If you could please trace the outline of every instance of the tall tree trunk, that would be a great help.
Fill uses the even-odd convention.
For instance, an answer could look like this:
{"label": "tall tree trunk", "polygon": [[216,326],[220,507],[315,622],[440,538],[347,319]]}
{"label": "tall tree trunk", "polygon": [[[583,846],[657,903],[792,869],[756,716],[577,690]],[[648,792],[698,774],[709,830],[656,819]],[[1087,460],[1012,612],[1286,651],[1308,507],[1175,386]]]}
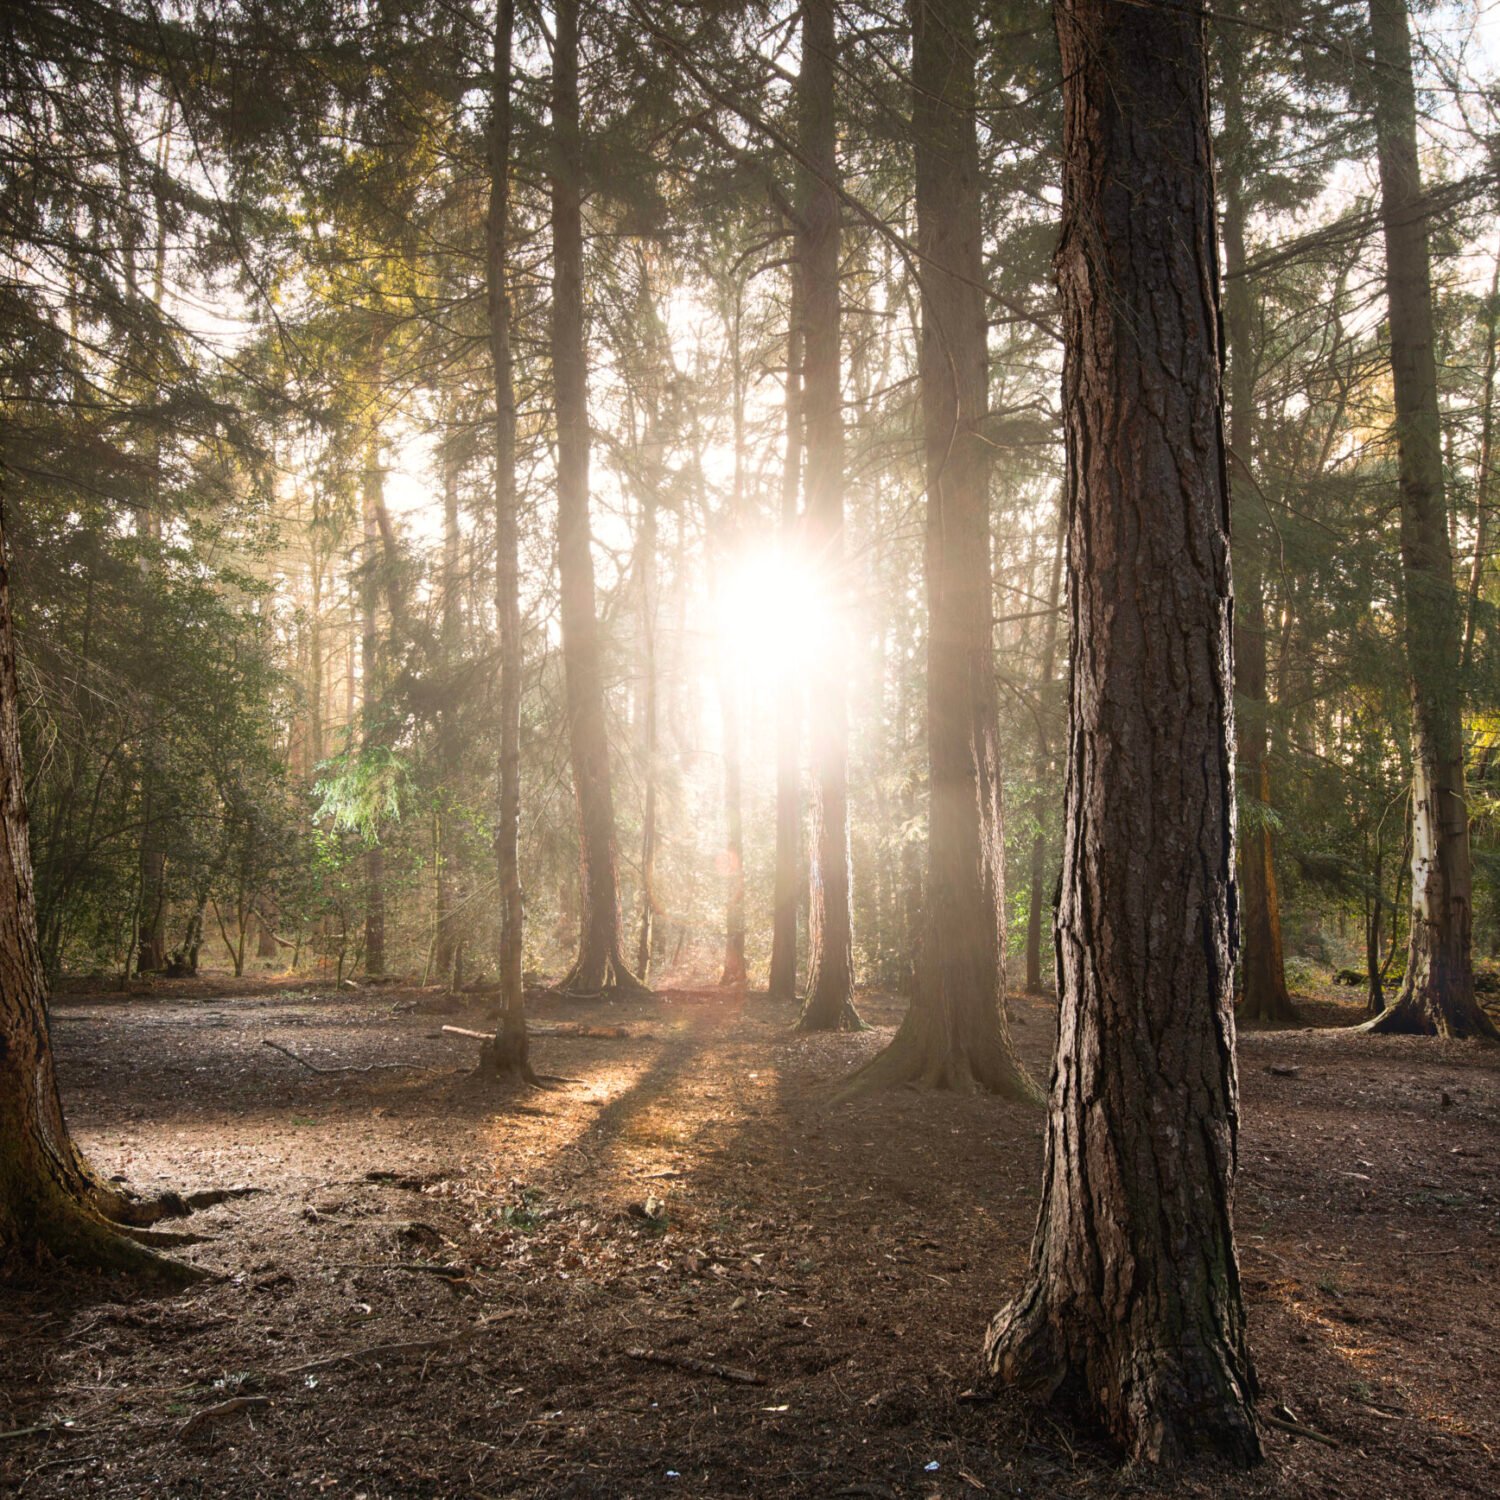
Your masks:
{"label": "tall tree trunk", "polygon": [[[725,946],[720,986],[743,990],[747,981],[740,698],[742,683],[740,661],[732,659],[720,640],[719,681],[724,748],[725,858],[726,869]],[[737,549],[743,517],[745,477],[745,370],[742,345],[743,284],[736,273],[729,333],[732,384],[733,476],[730,511],[721,541],[725,560],[732,562]]]}
{"label": "tall tree trunk", "polygon": [[835,106],[836,46],[834,0],[802,0],[802,55],[796,94],[803,164],[796,246],[802,281],[804,316],[803,410],[805,441],[805,537],[814,566],[829,600],[831,622],[813,665],[809,708],[813,773],[809,935],[809,989],[799,1022],[801,1030],[848,1030],[862,1027],[853,1005],[852,885],[848,817],[848,726],[845,625],[843,620],[844,574],[843,434],[840,329],[840,207]]}
{"label": "tall tree trunk", "polygon": [[1219,27],[1223,85],[1224,145],[1219,175],[1222,186],[1226,286],[1223,300],[1228,366],[1229,458],[1236,571],[1235,637],[1237,754],[1240,788],[1255,814],[1241,826],[1239,872],[1243,990],[1238,1014],[1243,1019],[1285,1024],[1300,1021],[1286,983],[1272,833],[1268,820],[1271,787],[1268,754],[1267,628],[1264,573],[1268,539],[1264,499],[1255,486],[1252,467],[1255,436],[1254,292],[1246,276],[1244,165],[1250,144],[1243,89],[1244,30],[1235,7]]}
{"label": "tall tree trunk", "polygon": [[512,71],[514,0],[500,0],[495,25],[488,148],[490,180],[486,230],[486,284],[495,418],[495,601],[500,640],[498,803],[494,837],[500,900],[500,925],[498,951],[501,1012],[495,1038],[481,1055],[481,1071],[531,1080],[524,1007],[523,956],[523,898],[519,863],[521,678],[523,665],[520,606],[517,500],[515,467],[516,423],[509,275],[509,174],[512,134]]}
{"label": "tall tree trunk", "polygon": [[1475,550],[1471,565],[1464,622],[1462,669],[1465,679],[1471,665],[1478,618],[1478,609],[1490,545],[1489,534],[1494,469],[1495,411],[1498,348],[1497,339],[1500,335],[1500,256],[1497,256],[1493,270],[1485,318],[1485,356],[1482,399],[1481,444],[1475,484]]}
{"label": "tall tree trunk", "polygon": [[462,744],[457,697],[451,685],[462,653],[459,507],[458,500],[459,461],[451,440],[442,455],[444,516],[440,646],[446,686],[437,724],[438,799],[435,856],[437,867],[433,968],[438,982],[453,987],[461,940],[460,900],[462,845],[457,809],[462,767]]}
{"label": "tall tree trunk", "polygon": [[644,783],[642,825],[640,918],[636,956],[638,976],[645,980],[649,974],[654,953],[657,910],[656,873],[658,798],[659,704],[657,661],[657,498],[655,469],[643,493],[639,543],[640,554],[639,591],[642,691],[642,774]]}
{"label": "tall tree trunk", "polygon": [[1472,892],[1460,680],[1460,619],[1445,505],[1427,221],[1419,172],[1410,36],[1405,0],[1371,0],[1370,14],[1378,99],[1376,116],[1399,473],[1403,603],[1412,713],[1413,819],[1411,915],[1406,976],[1396,1002],[1364,1027],[1372,1032],[1500,1037],[1475,999],[1472,964]]}
{"label": "tall tree trunk", "polygon": [[[772,942],[768,984],[768,998],[788,1001],[796,996],[798,912],[802,873],[801,783],[799,753],[801,698],[795,666],[789,659],[777,663],[776,806]],[[802,485],[802,425],[801,402],[803,345],[800,277],[795,262],[791,268],[786,355],[785,416],[785,442],[778,535],[782,557],[791,557],[801,544],[798,515]]]}
{"label": "tall tree trunk", "polygon": [[1061,993],[1040,1213],[1024,1290],[990,1324],[985,1357],[997,1376],[1054,1397],[1067,1391],[1137,1460],[1165,1462],[1204,1452],[1244,1465],[1260,1457],[1231,1212],[1237,1138],[1237,1086],[1232,1008],[1234,829],[1228,495],[1221,417],[1217,274],[1203,11],[1180,0],[1144,8],[1121,0],[1061,0],[1055,10],[1064,84],[1064,218],[1057,267],[1063,312],[1072,638],[1066,836],[1056,936]]}
{"label": "tall tree trunk", "polygon": [[987,409],[987,338],[976,117],[976,22],[973,0],[912,0],[912,71],[918,253],[922,268],[919,367],[926,462],[927,706],[929,803],[926,898],[912,1005],[890,1046],[859,1070],[849,1087],[858,1089],[912,1082],[929,1087],[1040,1097],[1012,1050],[1005,1019],[1002,787],[993,645],[993,583],[990,567],[987,447],[981,430]]}
{"label": "tall tree trunk", "polygon": [[1039,676],[1036,734],[1033,763],[1033,780],[1037,789],[1033,809],[1034,829],[1029,867],[1028,916],[1026,940],[1026,986],[1029,993],[1040,993],[1042,988],[1042,910],[1047,897],[1047,840],[1045,828],[1046,808],[1051,799],[1042,791],[1052,757],[1051,737],[1044,697],[1050,697],[1055,664],[1061,582],[1065,538],[1060,527],[1053,559],[1048,597],[1049,608],[1043,627],[1043,650]]}
{"label": "tall tree trunk", "polygon": [[179,1283],[198,1276],[192,1269],[161,1259],[116,1230],[119,1223],[145,1223],[160,1215],[129,1201],[94,1174],[73,1143],[65,1123],[55,1073],[38,936],[24,789],[13,632],[3,526],[0,522],[0,1273],[23,1271],[59,1259],[83,1266],[125,1270]]}
{"label": "tall tree trunk", "polygon": [[559,988],[576,994],[591,995],[611,990],[643,991],[624,958],[616,876],[614,818],[589,516],[589,445],[583,270],[582,197],[583,152],[579,100],[579,0],[557,0],[552,93],[552,152],[553,262],[552,352],[557,424],[558,548],[563,656],[571,757],[579,824],[581,918],[579,955]]}
{"label": "tall tree trunk", "polygon": [[[383,476],[378,425],[373,425],[367,439],[362,485],[363,552],[359,586],[361,682],[364,744],[368,747],[378,736],[373,722],[384,687],[384,655],[380,638],[379,601],[380,548],[377,513],[382,502]],[[364,971],[378,977],[385,973],[385,851],[377,841],[364,852],[365,910]],[[371,389],[380,385],[378,374]]]}

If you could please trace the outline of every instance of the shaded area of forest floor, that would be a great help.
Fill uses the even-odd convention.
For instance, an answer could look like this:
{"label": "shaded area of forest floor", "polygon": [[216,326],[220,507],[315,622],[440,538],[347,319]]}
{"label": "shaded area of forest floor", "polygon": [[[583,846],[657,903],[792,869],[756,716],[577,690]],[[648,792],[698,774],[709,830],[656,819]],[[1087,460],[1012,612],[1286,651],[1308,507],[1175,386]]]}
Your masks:
{"label": "shaded area of forest floor", "polygon": [[[262,1190],[177,1225],[206,1239],[180,1253],[223,1278],[159,1301],[100,1280],[0,1296],[0,1488],[28,1496],[760,1496],[971,1497],[1153,1494],[1152,1479],[1119,1472],[1105,1451],[1013,1398],[973,1399],[984,1323],[1022,1275],[1036,1206],[1043,1120],[1023,1106],[904,1092],[830,1107],[826,1087],[885,1041],[901,1007],[877,996],[861,1002],[877,1029],[855,1037],[794,1037],[789,1008],[702,990],[619,1007],[542,1000],[533,1020],[623,1026],[628,1037],[540,1036],[537,1066],[573,1080],[550,1091],[486,1092],[466,1077],[476,1046],[439,1030],[445,1021],[482,1028],[482,1011],[432,1015],[414,993],[224,982],[123,999],[86,995],[57,1002],[53,1020],[71,1122],[96,1164],[140,1192],[246,1184]],[[1263,1400],[1339,1446],[1267,1430],[1268,1465],[1244,1479],[1199,1472],[1163,1487],[1177,1495],[1409,1497],[1493,1494],[1500,1460],[1500,1189],[1500,1055],[1459,1044],[1314,1032],[1256,1032],[1241,1039],[1244,1129],[1238,1225]],[[1016,1038],[1039,1073],[1051,1048],[1052,1006],[1013,1001]],[[315,1074],[262,1042],[269,1039],[322,1067],[410,1062],[411,1069]],[[1318,1019],[1357,1020],[1357,1008],[1324,1000]]]}

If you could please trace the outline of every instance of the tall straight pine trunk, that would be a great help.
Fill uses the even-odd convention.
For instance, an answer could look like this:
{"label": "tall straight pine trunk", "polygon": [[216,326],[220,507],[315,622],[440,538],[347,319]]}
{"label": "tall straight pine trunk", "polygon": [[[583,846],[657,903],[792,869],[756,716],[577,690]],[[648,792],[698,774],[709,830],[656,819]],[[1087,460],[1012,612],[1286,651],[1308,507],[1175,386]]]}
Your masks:
{"label": "tall straight pine trunk", "polygon": [[814,652],[809,711],[813,774],[809,939],[809,987],[799,1023],[801,1030],[850,1030],[862,1026],[853,1005],[852,885],[848,817],[848,726],[845,621],[842,383],[840,327],[840,212],[835,103],[836,45],[834,0],[802,0],[802,58],[796,93],[802,161],[796,248],[803,290],[805,493],[804,534],[816,574],[829,599],[827,635]]}
{"label": "tall straight pine trunk", "polygon": [[[796,995],[798,910],[801,888],[802,829],[799,748],[802,708],[795,663],[785,659],[778,663],[776,806],[772,944],[768,983],[769,998],[790,1000]],[[790,557],[801,544],[799,515],[803,458],[801,401],[803,345],[800,279],[795,262],[791,268],[788,319],[784,409],[785,439],[778,534],[783,557]]]}
{"label": "tall straight pine trunk", "polygon": [[1252,468],[1255,438],[1255,310],[1253,289],[1246,277],[1246,216],[1244,165],[1250,144],[1243,78],[1245,33],[1236,12],[1228,12],[1219,30],[1222,65],[1224,129],[1219,175],[1222,188],[1226,286],[1223,302],[1228,365],[1229,459],[1236,571],[1235,652],[1237,715],[1237,766],[1241,788],[1254,807],[1254,816],[1242,820],[1238,866],[1241,912],[1242,1019],[1295,1024],[1299,1020],[1286,983],[1272,831],[1268,819],[1271,790],[1269,758],[1265,563],[1269,540],[1265,501],[1255,485]]}
{"label": "tall straight pine trunk", "polygon": [[926,890],[912,1004],[892,1044],[856,1074],[856,1089],[910,1082],[925,1086],[1036,1098],[1036,1091],[1012,1052],[1004,1017],[1004,912],[1001,777],[989,535],[988,455],[982,429],[987,407],[987,340],[976,116],[976,21],[973,0],[913,0],[913,125],[922,324],[919,363],[927,485],[927,726],[929,769],[929,825]]}
{"label": "tall straight pine trunk", "polygon": [[492,1048],[480,1062],[497,1074],[530,1077],[524,1007],[523,966],[523,898],[519,862],[521,676],[523,664],[520,605],[516,473],[516,406],[511,335],[509,193],[512,121],[513,0],[500,0],[495,23],[488,150],[490,178],[486,228],[486,285],[494,406],[495,603],[500,638],[498,792],[494,842],[500,902],[499,944],[500,1018]]}
{"label": "tall straight pine trunk", "polygon": [[1369,0],[1375,71],[1376,116],[1399,473],[1403,602],[1412,712],[1412,902],[1406,976],[1395,1004],[1365,1025],[1372,1031],[1500,1038],[1475,999],[1472,964],[1472,890],[1459,666],[1461,625],[1445,503],[1428,234],[1418,162],[1415,95],[1408,18],[1404,0]]}
{"label": "tall straight pine trunk", "polygon": [[989,1367],[1004,1380],[1080,1403],[1134,1459],[1166,1463],[1199,1452],[1246,1464],[1260,1457],[1231,1210],[1237,1139],[1237,1085],[1232,1007],[1234,826],[1228,488],[1222,430],[1215,223],[1203,11],[1185,1],[1060,0],[1055,10],[1064,82],[1064,215],[1057,265],[1064,324],[1071,673],[1064,862],[1056,935],[1061,1002],[1045,1150],[1042,1204],[1024,1288],[992,1321],[985,1344]]}
{"label": "tall straight pine trunk", "polygon": [[558,557],[566,705],[579,832],[581,910],[578,956],[560,988],[576,994],[643,989],[624,959],[616,870],[614,818],[590,525],[590,462],[583,270],[582,195],[583,155],[579,92],[579,0],[560,0],[556,8],[552,100],[553,307],[551,340],[557,428]]}

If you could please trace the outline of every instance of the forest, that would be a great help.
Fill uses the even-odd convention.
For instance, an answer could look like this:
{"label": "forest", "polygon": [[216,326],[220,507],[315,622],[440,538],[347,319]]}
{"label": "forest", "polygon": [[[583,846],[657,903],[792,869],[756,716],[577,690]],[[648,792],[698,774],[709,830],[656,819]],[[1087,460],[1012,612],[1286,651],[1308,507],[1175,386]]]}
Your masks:
{"label": "forest", "polygon": [[283,0],[15,0],[0,23],[0,1487],[18,1496],[463,1497],[1490,1496],[1500,1478],[1500,392],[1500,6],[1485,0]]}

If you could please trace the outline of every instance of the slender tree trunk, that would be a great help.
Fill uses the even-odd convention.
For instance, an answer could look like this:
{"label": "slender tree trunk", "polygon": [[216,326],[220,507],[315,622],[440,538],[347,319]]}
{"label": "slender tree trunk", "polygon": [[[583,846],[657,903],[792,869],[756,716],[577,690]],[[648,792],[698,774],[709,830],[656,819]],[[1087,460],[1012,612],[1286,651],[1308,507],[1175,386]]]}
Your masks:
{"label": "slender tree trunk", "polygon": [[1219,174],[1222,187],[1226,286],[1223,301],[1228,363],[1229,457],[1237,582],[1235,620],[1237,757],[1241,791],[1255,813],[1241,829],[1239,869],[1243,990],[1238,1013],[1242,1019],[1283,1024],[1300,1022],[1286,983],[1272,833],[1268,822],[1271,788],[1268,749],[1267,630],[1264,570],[1268,539],[1264,501],[1254,483],[1255,403],[1254,292],[1246,276],[1246,211],[1243,171],[1250,145],[1243,90],[1244,31],[1235,8],[1219,27],[1223,82],[1224,148]]}
{"label": "slender tree trunk", "polygon": [[[433,966],[438,982],[453,987],[461,937],[460,904],[462,841],[457,813],[457,790],[462,780],[462,743],[456,695],[450,685],[446,689],[437,724],[438,798],[438,824],[434,850],[437,868]],[[444,526],[440,643],[444,674],[450,683],[457,670],[462,650],[459,507],[458,500],[459,461],[451,443],[443,454]]]}
{"label": "slender tree trunk", "polygon": [[1033,763],[1033,779],[1037,789],[1033,810],[1035,828],[1030,855],[1026,946],[1027,992],[1037,995],[1042,989],[1042,910],[1047,897],[1047,841],[1045,829],[1046,808],[1050,799],[1042,790],[1052,758],[1051,738],[1044,695],[1050,697],[1055,664],[1062,567],[1065,539],[1060,530],[1054,554],[1048,598],[1049,610],[1044,624],[1041,669],[1039,676],[1036,740]]}
{"label": "slender tree trunk", "polygon": [[[731,660],[720,641],[719,684],[724,744],[725,856],[726,870],[725,947],[720,986],[744,990],[747,980],[740,701],[742,683],[739,660]],[[728,522],[723,539],[726,560],[732,560],[738,543],[743,514],[745,455],[745,371],[741,339],[743,286],[736,278],[729,332],[731,355],[733,441],[733,484]]]}
{"label": "slender tree trunk", "polygon": [[118,1231],[117,1223],[146,1222],[159,1215],[127,1200],[93,1173],[75,1146],[65,1124],[54,1066],[37,929],[24,788],[13,633],[3,527],[0,523],[0,1273],[21,1272],[59,1260],[93,1268],[119,1269],[180,1283],[197,1277],[192,1269],[160,1259]]}
{"label": "slender tree trunk", "polygon": [[926,898],[913,1001],[891,1046],[860,1069],[849,1087],[858,1089],[912,1082],[928,1087],[1040,1097],[1011,1048],[1005,1015],[1002,787],[993,645],[993,582],[990,565],[987,451],[982,431],[987,405],[986,320],[976,116],[976,22],[973,0],[913,0],[913,133],[916,150],[917,242],[922,267],[919,365],[927,481],[927,704],[929,803]]}
{"label": "slender tree trunk", "polygon": [[1486,338],[1482,404],[1481,445],[1475,487],[1475,550],[1471,565],[1464,624],[1462,668],[1466,679],[1472,660],[1481,592],[1489,551],[1489,525],[1493,504],[1490,497],[1493,484],[1496,379],[1497,375],[1497,337],[1500,333],[1500,257],[1497,257],[1492,275],[1485,321]]}
{"label": "slender tree trunk", "polygon": [[558,544],[562,637],[571,757],[579,824],[581,918],[579,955],[559,988],[582,996],[614,990],[643,991],[623,955],[615,856],[615,830],[589,516],[589,439],[583,271],[582,194],[583,153],[578,82],[579,0],[557,0],[552,103],[553,300],[552,351],[557,427]]}
{"label": "slender tree trunk", "polygon": [[480,1070],[499,1076],[535,1079],[528,1058],[523,982],[524,916],[519,862],[521,681],[523,664],[520,605],[517,496],[515,466],[516,416],[511,329],[509,216],[512,125],[512,71],[514,0],[500,0],[495,25],[488,148],[490,180],[486,230],[486,289],[494,395],[495,445],[495,600],[500,639],[498,802],[494,837],[500,900],[499,960],[500,1016],[495,1038],[481,1053]]}
{"label": "slender tree trunk", "polygon": [[[768,998],[789,1001],[796,996],[798,912],[802,876],[801,777],[799,759],[801,700],[797,675],[792,661],[778,662],[776,806],[772,944],[768,983]],[[779,524],[779,546],[783,557],[791,557],[800,546],[799,509],[802,484],[802,426],[801,403],[803,345],[800,280],[795,262],[791,268],[787,339],[785,401],[785,442]]]}
{"label": "slender tree trunk", "polygon": [[802,0],[802,58],[796,94],[803,162],[796,251],[802,280],[804,319],[803,411],[805,442],[805,532],[808,549],[831,606],[828,633],[815,655],[809,706],[813,768],[809,935],[809,990],[798,1025],[801,1030],[848,1030],[862,1027],[853,1005],[852,892],[847,790],[848,734],[845,625],[843,620],[844,572],[843,437],[840,329],[840,212],[835,105],[836,43],[834,0]]}
{"label": "slender tree trunk", "polygon": [[1460,618],[1444,494],[1427,219],[1421,197],[1410,37],[1405,0],[1371,0],[1370,14],[1379,103],[1376,116],[1400,489],[1400,524],[1405,635],[1412,707],[1413,819],[1411,915],[1406,976],[1395,1004],[1364,1026],[1378,1033],[1419,1033],[1500,1040],[1500,1034],[1476,1003],[1472,967],[1472,892],[1460,680]]}
{"label": "slender tree trunk", "polygon": [[[382,500],[383,477],[378,426],[373,426],[367,440],[362,486],[363,553],[359,587],[362,712],[365,716],[364,741],[367,747],[377,735],[372,721],[383,692],[384,667],[379,618],[379,556],[378,510]],[[365,900],[364,968],[367,974],[380,977],[385,971],[385,851],[377,841],[366,850],[364,858]],[[372,389],[379,386],[378,374],[372,384]]]}
{"label": "slender tree trunk", "polygon": [[656,554],[658,533],[655,471],[643,494],[640,537],[639,607],[640,611],[643,737],[642,749],[644,793],[643,798],[641,868],[641,902],[637,949],[637,974],[644,980],[649,975],[652,963],[657,912],[656,871],[658,802],[659,702],[657,667],[657,577]]}
{"label": "slender tree trunk", "polygon": [[1231,1211],[1238,1127],[1233,1014],[1234,845],[1228,491],[1220,408],[1217,272],[1203,12],[1181,0],[1143,7],[1117,0],[1061,0],[1055,11],[1064,83],[1064,218],[1057,265],[1064,321],[1071,632],[1071,694],[1062,895],[1056,930],[1061,999],[1040,1213],[1025,1287],[991,1322],[985,1356],[996,1375],[1049,1396],[1070,1395],[1137,1460],[1166,1463],[1201,1452],[1246,1465],[1260,1457]]}

